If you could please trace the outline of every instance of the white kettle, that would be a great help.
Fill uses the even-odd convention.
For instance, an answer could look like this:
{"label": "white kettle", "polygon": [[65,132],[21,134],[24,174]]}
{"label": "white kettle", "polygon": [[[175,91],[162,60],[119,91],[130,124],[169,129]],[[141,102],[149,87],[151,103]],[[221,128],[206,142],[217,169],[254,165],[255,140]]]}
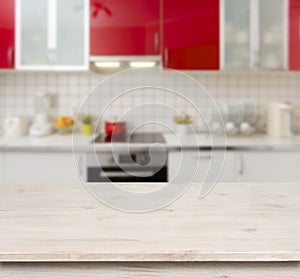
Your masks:
{"label": "white kettle", "polygon": [[268,109],[267,130],[267,132],[269,136],[278,137],[289,137],[293,135],[293,108],[291,104],[282,102],[274,102],[269,104]]}

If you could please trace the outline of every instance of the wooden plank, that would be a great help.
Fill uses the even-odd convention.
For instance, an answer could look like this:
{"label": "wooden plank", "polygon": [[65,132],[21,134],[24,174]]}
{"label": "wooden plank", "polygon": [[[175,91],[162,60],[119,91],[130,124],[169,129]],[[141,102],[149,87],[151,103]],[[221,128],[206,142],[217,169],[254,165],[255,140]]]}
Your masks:
{"label": "wooden plank", "polygon": [[254,278],[252,277],[263,278],[269,277],[276,278],[298,278],[300,274],[300,268],[299,263],[294,263],[289,262],[285,263],[2,263],[0,266],[0,274],[1,278],[67,278],[79,278],[83,277],[87,278],[112,277],[170,277],[221,278]]}
{"label": "wooden plank", "polygon": [[93,198],[83,186],[7,186],[0,186],[0,261],[117,261],[135,262],[140,261],[188,261],[204,262],[211,261],[300,261],[300,184],[220,184],[204,199],[197,198],[200,185],[194,184],[185,195],[168,207],[150,213],[134,214],[118,211],[104,205]]}

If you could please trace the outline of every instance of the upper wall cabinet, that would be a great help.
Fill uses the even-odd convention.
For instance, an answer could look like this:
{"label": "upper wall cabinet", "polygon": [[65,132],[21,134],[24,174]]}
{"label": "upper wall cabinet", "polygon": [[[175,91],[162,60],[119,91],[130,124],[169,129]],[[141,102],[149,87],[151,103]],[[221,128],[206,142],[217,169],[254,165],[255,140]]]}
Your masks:
{"label": "upper wall cabinet", "polygon": [[300,1],[298,0],[290,0],[289,11],[289,66],[290,70],[300,70]]}
{"label": "upper wall cabinet", "polygon": [[7,69],[14,68],[14,51],[15,43],[14,36],[15,32],[14,28],[14,16],[15,12],[14,7],[15,5],[13,0],[1,0],[0,17],[0,69]]}
{"label": "upper wall cabinet", "polygon": [[89,4],[88,0],[71,0],[67,1],[55,0],[16,0],[16,68],[24,70],[88,70],[89,28]]}
{"label": "upper wall cabinet", "polygon": [[287,30],[288,18],[288,0],[221,0],[221,69],[274,69],[279,70],[288,69],[288,34]]}
{"label": "upper wall cabinet", "polygon": [[90,5],[90,53],[92,56],[111,55],[156,55],[160,54],[160,0],[155,0],[91,0]]}
{"label": "upper wall cabinet", "polygon": [[219,70],[219,0],[188,0],[184,1],[180,0],[163,0],[163,20],[162,24],[163,28],[163,66],[167,68],[193,70]]}

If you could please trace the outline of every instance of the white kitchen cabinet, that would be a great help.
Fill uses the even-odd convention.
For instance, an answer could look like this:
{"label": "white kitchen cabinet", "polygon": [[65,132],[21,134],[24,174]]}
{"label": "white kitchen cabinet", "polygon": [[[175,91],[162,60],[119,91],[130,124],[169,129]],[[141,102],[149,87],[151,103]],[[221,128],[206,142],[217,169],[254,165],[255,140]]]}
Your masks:
{"label": "white kitchen cabinet", "polygon": [[37,184],[43,186],[43,185],[62,184],[80,184],[80,180],[72,152],[60,153],[62,152],[6,152],[4,155],[4,182],[11,184]]}
{"label": "white kitchen cabinet", "polygon": [[288,69],[288,0],[221,0],[221,18],[220,22],[221,44],[221,69]]}
{"label": "white kitchen cabinet", "polygon": [[[210,183],[219,181],[222,182],[233,182],[235,178],[236,169],[235,156],[234,152],[227,152],[224,159],[224,152],[220,152],[214,151],[214,154],[210,151],[185,151],[181,152],[177,151],[173,151],[169,153],[168,160],[168,181],[171,182],[208,182]],[[212,163],[213,159],[219,159],[219,163]]]}
{"label": "white kitchen cabinet", "polygon": [[296,152],[267,152],[250,151],[246,152],[236,152],[236,164],[237,166],[236,181],[249,182],[300,182],[300,173],[299,169],[300,161],[300,153]]}
{"label": "white kitchen cabinet", "polygon": [[24,70],[88,70],[89,41],[89,0],[71,0],[67,1],[55,0],[16,0],[16,68]]}
{"label": "white kitchen cabinet", "polygon": [[4,180],[5,179],[4,172],[4,153],[2,152],[0,152],[0,185]]}
{"label": "white kitchen cabinet", "polygon": [[[213,182],[217,181],[224,182],[300,182],[300,173],[299,169],[300,161],[300,152],[275,151],[227,151],[223,166],[221,172],[218,166],[211,169],[210,175],[205,179],[211,164],[211,155],[210,151],[204,151],[199,153],[195,151],[184,151],[182,152],[170,152],[168,159],[168,180],[176,182],[188,182],[192,181],[197,182],[205,182],[203,181]],[[220,157],[215,157],[222,162],[224,158],[220,152]],[[217,178],[220,173],[220,177],[218,180]]]}

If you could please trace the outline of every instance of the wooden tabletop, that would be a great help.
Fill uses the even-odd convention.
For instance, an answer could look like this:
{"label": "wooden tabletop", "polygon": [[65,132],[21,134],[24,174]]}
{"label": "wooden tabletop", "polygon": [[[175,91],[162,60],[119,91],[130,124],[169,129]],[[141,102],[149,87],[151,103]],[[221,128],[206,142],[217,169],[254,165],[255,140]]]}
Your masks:
{"label": "wooden tabletop", "polygon": [[184,196],[166,208],[147,213],[135,214],[118,211],[108,207],[94,199],[83,186],[58,185],[54,186],[30,186],[0,185],[0,262],[19,261],[104,261],[108,262],[117,261],[170,261],[192,261],[197,262],[220,261],[300,261],[300,184],[237,184],[218,184],[206,198],[200,200],[197,193],[200,185],[194,183]]}

